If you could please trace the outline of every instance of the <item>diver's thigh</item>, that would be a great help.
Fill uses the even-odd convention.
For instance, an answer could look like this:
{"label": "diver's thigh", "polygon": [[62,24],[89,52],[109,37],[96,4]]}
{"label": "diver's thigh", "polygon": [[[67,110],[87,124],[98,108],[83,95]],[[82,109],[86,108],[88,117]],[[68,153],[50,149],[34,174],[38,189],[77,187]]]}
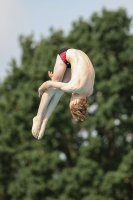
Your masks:
{"label": "diver's thigh", "polygon": [[52,80],[55,81],[60,81],[60,83],[63,79],[64,75],[66,71],[66,65],[61,59],[59,55],[57,55],[57,57],[56,62],[54,67]]}

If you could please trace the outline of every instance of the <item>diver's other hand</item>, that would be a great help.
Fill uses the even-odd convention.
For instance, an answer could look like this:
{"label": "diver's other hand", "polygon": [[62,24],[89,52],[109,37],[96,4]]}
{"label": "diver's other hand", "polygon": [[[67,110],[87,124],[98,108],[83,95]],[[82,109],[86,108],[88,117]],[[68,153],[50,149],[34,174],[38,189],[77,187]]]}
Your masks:
{"label": "diver's other hand", "polygon": [[52,80],[53,74],[51,71],[48,71],[48,75],[51,80]]}
{"label": "diver's other hand", "polygon": [[38,92],[39,97],[45,92],[48,87],[48,81],[45,82],[39,87]]}

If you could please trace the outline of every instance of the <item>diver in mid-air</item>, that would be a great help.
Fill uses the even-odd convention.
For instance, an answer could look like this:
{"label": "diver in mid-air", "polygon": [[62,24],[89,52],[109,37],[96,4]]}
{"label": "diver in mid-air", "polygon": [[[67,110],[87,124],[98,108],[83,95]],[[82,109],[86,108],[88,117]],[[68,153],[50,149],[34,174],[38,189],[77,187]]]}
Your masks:
{"label": "diver in mid-air", "polygon": [[76,121],[83,121],[86,117],[88,113],[88,107],[86,99],[88,97],[93,93],[93,89],[95,77],[95,72],[92,64],[88,56],[82,51],[78,49],[70,48],[62,48],[58,53],[57,58],[55,64],[53,73],[49,71],[48,74],[51,79],[51,80],[45,82],[38,88],[39,96],[42,95],[41,101],[38,110],[37,114],[33,119],[32,133],[35,138],[40,139],[41,139],[44,133],[47,122],[49,118],[57,104],[59,100],[64,93],[65,92],[72,93],[72,94],[69,105],[72,116]]}

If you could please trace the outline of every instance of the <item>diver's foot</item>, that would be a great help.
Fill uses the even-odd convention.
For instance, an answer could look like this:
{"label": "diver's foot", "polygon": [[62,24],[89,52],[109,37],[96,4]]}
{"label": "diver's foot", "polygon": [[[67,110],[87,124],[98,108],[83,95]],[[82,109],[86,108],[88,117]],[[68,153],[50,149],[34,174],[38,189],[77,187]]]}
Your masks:
{"label": "diver's foot", "polygon": [[43,120],[39,133],[38,138],[39,139],[41,139],[43,137],[46,125],[48,120],[47,119]]}
{"label": "diver's foot", "polygon": [[39,117],[35,116],[33,119],[32,132],[33,136],[36,138],[38,138],[41,125],[41,119]]}

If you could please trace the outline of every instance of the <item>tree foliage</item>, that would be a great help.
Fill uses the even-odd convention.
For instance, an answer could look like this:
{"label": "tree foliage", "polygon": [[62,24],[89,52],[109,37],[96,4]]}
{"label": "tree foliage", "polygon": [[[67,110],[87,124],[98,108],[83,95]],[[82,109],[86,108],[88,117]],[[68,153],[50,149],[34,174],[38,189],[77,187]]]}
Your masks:
{"label": "tree foliage", "polygon": [[[29,200],[87,200],[131,200],[133,197],[132,189],[133,185],[133,95],[132,91],[133,83],[132,72],[133,74],[133,36],[130,31],[132,20],[123,8],[116,11],[110,11],[103,9],[101,13],[94,13],[87,22],[81,18],[77,21],[73,23],[70,31],[66,37],[61,29],[57,31],[51,28],[49,38],[41,38],[39,42],[36,42],[33,35],[27,36],[19,36],[19,42],[21,50],[20,66],[14,58],[10,65],[10,71],[5,79],[0,85],[0,156],[1,160],[0,165],[0,200],[16,200],[20,199]],[[93,95],[88,99],[89,107],[89,115],[86,121],[79,123],[73,121],[68,108],[70,94],[64,94],[48,122],[44,138],[38,141],[31,134],[32,119],[36,114],[40,100],[37,94],[37,89],[41,83],[48,79],[47,73],[48,69],[52,72],[57,53],[63,46],[68,46],[81,49],[90,57],[94,66],[96,73],[96,77],[94,91]]]}

